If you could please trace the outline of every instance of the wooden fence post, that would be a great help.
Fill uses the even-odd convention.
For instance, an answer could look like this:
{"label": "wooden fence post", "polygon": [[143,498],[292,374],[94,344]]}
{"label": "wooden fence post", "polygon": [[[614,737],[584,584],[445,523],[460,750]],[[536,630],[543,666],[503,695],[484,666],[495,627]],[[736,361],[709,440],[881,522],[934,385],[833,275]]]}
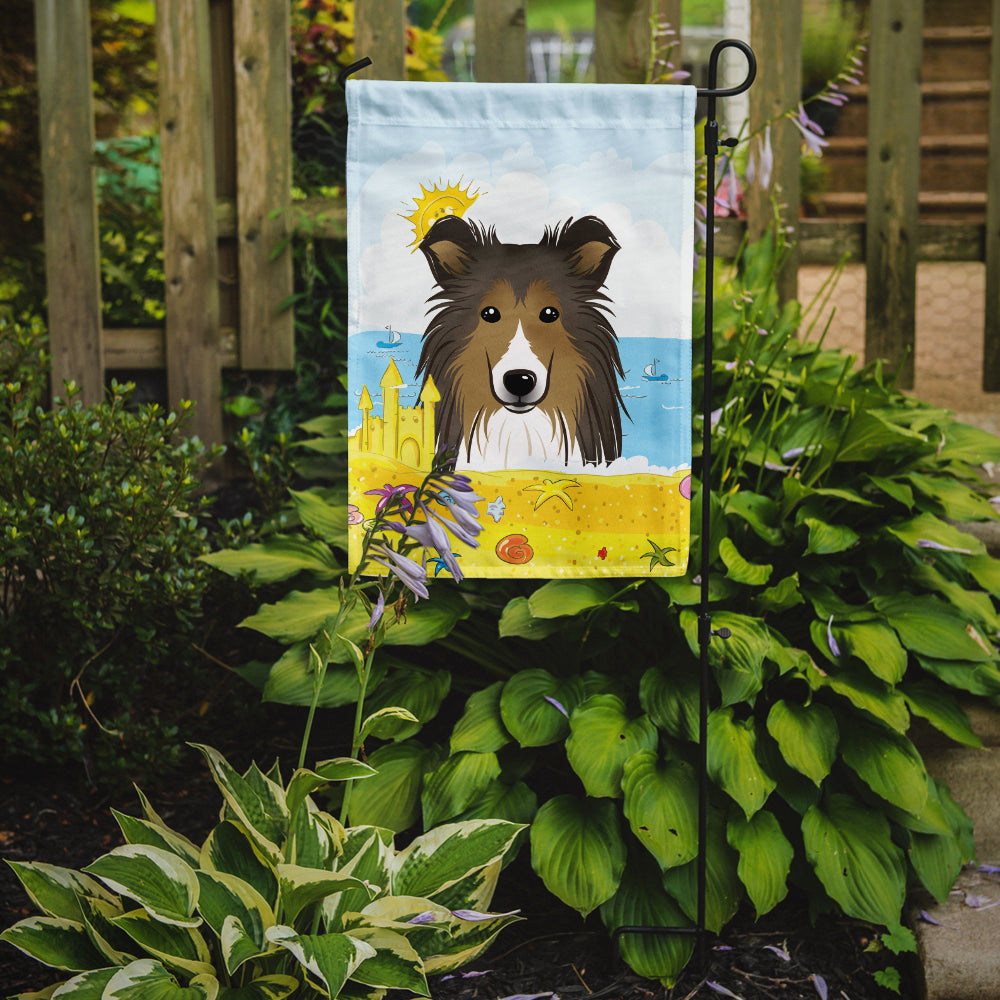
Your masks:
{"label": "wooden fence post", "polygon": [[900,369],[900,388],[912,388],[915,368],[916,270],[918,248],[922,30],[923,24],[923,0],[871,0],[870,19],[868,150],[867,159],[866,264],[867,268],[865,355],[867,362],[881,358]]}
{"label": "wooden fence post", "polygon": [[597,83],[646,83],[650,66],[651,36],[650,19],[656,9],[657,0],[595,0],[594,59]]}
{"label": "wooden fence post", "polygon": [[363,0],[355,5],[355,57],[359,59],[367,55],[373,62],[372,68],[365,71],[371,78],[385,80],[402,80],[406,79],[405,62],[405,0]]}
{"label": "wooden fence post", "polygon": [[[239,326],[240,367],[247,369],[294,369],[294,317],[290,308],[281,306],[293,292],[290,216],[292,160],[289,122],[291,115],[290,8],[287,0],[256,0],[233,5],[234,64],[236,89],[237,225],[240,299]],[[285,247],[275,256],[275,248],[284,242]]]}
{"label": "wooden fence post", "polygon": [[52,356],[51,388],[54,395],[63,395],[63,382],[73,380],[81,388],[80,399],[86,406],[101,402],[105,391],[101,329],[100,275],[96,185],[94,161],[93,85],[89,0],[35,0],[41,153],[44,188],[44,220],[50,352]]}
{"label": "wooden fence post", "polygon": [[[801,99],[801,62],[802,6],[799,0],[759,0],[751,5],[751,42],[754,48],[759,69],[755,85],[749,90],[750,132],[755,132],[767,122],[797,107]],[[799,231],[801,133],[791,121],[780,118],[770,127],[774,166],[766,188],[761,185],[759,173],[747,194],[748,235],[752,241],[761,238],[775,219],[774,202],[779,204],[779,225],[793,229],[793,242],[777,280],[779,298],[784,302],[796,298],[798,293],[798,271],[800,262]]]}
{"label": "wooden fence post", "polygon": [[474,74],[477,82],[524,82],[527,78],[526,27],[524,0],[475,0],[474,7],[475,33],[475,55]]}
{"label": "wooden fence post", "polygon": [[985,317],[983,365],[983,390],[990,392],[1000,391],[1000,0],[993,0],[992,13],[991,72],[989,122],[986,233],[985,248],[986,270]]}
{"label": "wooden fence post", "polygon": [[204,441],[218,444],[223,438],[220,383],[218,261],[208,0],[158,0],[156,25],[159,83],[162,192],[164,224],[164,265],[166,281],[166,349],[168,396],[171,405],[185,399],[198,402],[191,430]]}

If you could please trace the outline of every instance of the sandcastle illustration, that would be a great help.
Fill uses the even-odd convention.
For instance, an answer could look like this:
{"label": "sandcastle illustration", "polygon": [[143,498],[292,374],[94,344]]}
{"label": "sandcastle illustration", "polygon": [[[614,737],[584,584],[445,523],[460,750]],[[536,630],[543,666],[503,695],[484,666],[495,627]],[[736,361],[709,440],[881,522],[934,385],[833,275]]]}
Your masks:
{"label": "sandcastle illustration", "polygon": [[376,455],[399,462],[420,471],[429,471],[433,463],[435,434],[434,415],[435,405],[441,398],[432,379],[428,376],[419,396],[420,405],[410,408],[399,405],[399,388],[405,384],[394,361],[390,360],[379,384],[382,397],[382,417],[373,415],[374,403],[366,385],[363,385],[358,408],[362,413],[361,427],[350,437],[357,454]]}

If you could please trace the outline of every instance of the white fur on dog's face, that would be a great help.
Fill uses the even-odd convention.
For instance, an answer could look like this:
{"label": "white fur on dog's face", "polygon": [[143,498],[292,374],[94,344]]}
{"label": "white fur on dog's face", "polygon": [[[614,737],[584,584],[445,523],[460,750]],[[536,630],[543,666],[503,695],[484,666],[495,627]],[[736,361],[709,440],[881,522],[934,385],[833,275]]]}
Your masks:
{"label": "white fur on dog's face", "polygon": [[534,408],[545,396],[548,390],[550,357],[547,363],[537,356],[525,335],[522,324],[518,322],[515,334],[506,352],[490,369],[491,388],[494,396],[511,413],[525,413]]}
{"label": "white fur on dog's face", "polygon": [[501,409],[488,416],[483,423],[477,425],[466,448],[461,449],[456,465],[457,469],[472,468],[483,470],[512,468],[527,455],[542,461],[562,464],[581,461],[577,443],[568,439],[568,429],[554,416],[537,407],[519,413],[506,409]]}

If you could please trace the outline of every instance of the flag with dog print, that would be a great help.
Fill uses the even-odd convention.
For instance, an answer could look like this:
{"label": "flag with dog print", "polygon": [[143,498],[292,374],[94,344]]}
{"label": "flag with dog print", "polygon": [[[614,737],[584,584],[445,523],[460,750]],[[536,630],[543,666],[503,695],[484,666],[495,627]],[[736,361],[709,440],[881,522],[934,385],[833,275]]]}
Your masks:
{"label": "flag with dog print", "polygon": [[448,562],[470,577],[558,577],[682,575],[688,560],[691,486],[691,317],[694,227],[694,88],[671,85],[408,83],[348,80],[349,490],[351,565],[356,567],[380,500],[416,489],[442,452],[470,479],[482,529],[477,549],[461,547]]}

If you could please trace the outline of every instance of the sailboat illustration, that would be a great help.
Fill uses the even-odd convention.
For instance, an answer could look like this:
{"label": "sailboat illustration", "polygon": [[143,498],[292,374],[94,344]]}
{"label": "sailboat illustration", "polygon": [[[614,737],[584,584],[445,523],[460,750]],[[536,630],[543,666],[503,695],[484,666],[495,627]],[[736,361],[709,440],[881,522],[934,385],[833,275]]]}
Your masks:
{"label": "sailboat illustration", "polygon": [[388,325],[384,328],[389,331],[389,339],[386,341],[377,341],[377,347],[382,348],[392,348],[400,344],[401,339],[401,335],[399,332],[392,329],[391,325]]}
{"label": "sailboat illustration", "polygon": [[651,364],[647,365],[643,370],[644,374],[643,377],[648,381],[653,381],[664,382],[670,380],[670,376],[666,374],[656,374],[656,366],[659,359],[654,358]]}

